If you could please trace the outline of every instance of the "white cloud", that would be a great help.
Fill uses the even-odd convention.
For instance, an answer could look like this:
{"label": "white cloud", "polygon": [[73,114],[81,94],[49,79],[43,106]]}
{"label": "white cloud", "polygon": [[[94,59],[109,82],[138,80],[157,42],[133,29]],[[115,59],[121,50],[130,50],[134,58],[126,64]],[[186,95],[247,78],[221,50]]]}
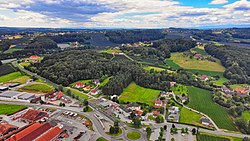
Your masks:
{"label": "white cloud", "polygon": [[224,4],[228,3],[228,0],[213,0],[208,4],[214,4],[215,5],[220,4]]}

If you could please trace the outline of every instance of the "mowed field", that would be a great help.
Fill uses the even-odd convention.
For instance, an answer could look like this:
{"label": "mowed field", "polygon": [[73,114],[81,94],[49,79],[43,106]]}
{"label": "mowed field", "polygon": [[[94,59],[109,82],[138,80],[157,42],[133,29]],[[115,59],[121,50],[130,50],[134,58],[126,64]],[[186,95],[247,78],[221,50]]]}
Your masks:
{"label": "mowed field", "polygon": [[202,70],[213,71],[224,72],[225,70],[225,68],[221,65],[220,61],[215,62],[211,62],[207,60],[198,60],[193,58],[193,59],[188,58],[190,57],[184,57],[182,54],[184,53],[171,53],[171,58],[167,60],[172,60],[172,61],[180,66],[185,69],[195,69]]}
{"label": "mowed field", "polygon": [[53,90],[54,88],[53,87],[43,83],[39,83],[41,84],[33,84],[25,86],[19,89],[19,91],[32,92],[47,93]]}
{"label": "mowed field", "polygon": [[201,112],[206,114],[215,122],[218,127],[224,129],[231,130],[235,131],[236,129],[233,122],[231,118],[228,114],[226,109],[216,104],[212,101],[212,93],[209,91],[194,87],[189,87],[189,92],[188,94],[190,98],[190,102],[189,102],[188,106]]}
{"label": "mowed field", "polygon": [[202,124],[200,124],[200,119],[203,117],[199,114],[194,112],[189,110],[189,109],[183,107],[181,108],[180,117],[180,122],[183,123],[193,124],[195,125],[202,126]]}
{"label": "mowed field", "polygon": [[250,112],[248,111],[246,111],[242,113],[243,118],[247,120],[250,120]]}
{"label": "mowed field", "polygon": [[6,75],[1,76],[0,79],[0,83],[4,82],[8,82],[12,80],[16,79],[22,76],[21,72],[12,72],[14,73],[10,73]]}
{"label": "mowed field", "polygon": [[26,106],[14,105],[0,104],[0,115],[3,114],[12,114],[25,108],[26,108]]}
{"label": "mowed field", "polygon": [[136,85],[133,81],[127,88],[125,88],[123,92],[119,98],[120,101],[129,102],[136,102],[145,103],[152,106],[154,102],[160,93],[161,92],[160,90],[156,90],[148,88],[144,88],[140,86]]}

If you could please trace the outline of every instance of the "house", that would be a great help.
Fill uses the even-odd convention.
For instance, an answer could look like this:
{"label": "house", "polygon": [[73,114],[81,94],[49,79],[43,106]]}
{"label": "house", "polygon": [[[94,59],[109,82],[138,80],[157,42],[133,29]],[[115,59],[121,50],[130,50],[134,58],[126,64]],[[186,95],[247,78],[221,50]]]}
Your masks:
{"label": "house", "polygon": [[1,123],[0,126],[0,138],[8,134],[13,131],[17,130],[18,128],[19,127],[9,124],[5,123]]}
{"label": "house", "polygon": [[95,79],[93,83],[96,85],[99,85],[100,83],[98,79],[96,79],[96,81]]}
{"label": "house", "polygon": [[204,57],[200,54],[196,54],[195,53],[194,58],[199,59],[204,59]]}
{"label": "house", "polygon": [[204,117],[203,118],[202,117],[200,121],[202,122],[200,123],[206,126],[209,126],[211,123],[209,119]]}
{"label": "house", "polygon": [[163,102],[160,100],[156,100],[154,104],[154,108],[161,108],[163,106]]}
{"label": "house", "polygon": [[56,97],[58,100],[62,98],[64,96],[63,92],[59,91],[56,96]]}
{"label": "house", "polygon": [[29,109],[29,110],[20,117],[21,122],[22,121],[31,123],[39,120],[45,117],[46,117],[50,116],[45,112],[38,110]]}
{"label": "house", "polygon": [[41,57],[36,55],[32,55],[32,57],[31,55],[29,59],[40,59]]}
{"label": "house", "polygon": [[159,113],[158,111],[153,111],[153,116],[156,117],[160,114]]}
{"label": "house", "polygon": [[208,76],[203,74],[200,78],[202,81],[206,81],[209,80]]}
{"label": "house", "polygon": [[127,105],[126,108],[127,109],[129,110],[127,111],[132,111],[141,110],[141,106],[139,104],[135,103],[131,103]]}
{"label": "house", "polygon": [[170,82],[170,87],[174,87],[177,83],[175,82]]}
{"label": "house", "polygon": [[75,85],[76,88],[84,88],[85,87],[85,83],[81,82],[76,82]]}
{"label": "house", "polygon": [[108,106],[111,105],[107,102],[102,102],[98,105],[100,106],[104,108],[110,107]]}
{"label": "house", "polygon": [[49,130],[44,134],[36,139],[35,141],[54,141],[55,140],[62,134],[63,130],[62,130],[58,127],[54,127]]}
{"label": "house", "polygon": [[93,95],[97,95],[99,92],[97,90],[93,89],[92,91],[91,89],[91,94]]}
{"label": "house", "polygon": [[179,115],[180,117],[179,112],[179,107],[173,106],[168,109],[169,116],[168,114],[167,120],[170,121],[178,122],[179,120]]}
{"label": "house", "polygon": [[135,115],[141,117],[143,113],[143,111],[141,110],[135,110],[134,113],[135,111]]}

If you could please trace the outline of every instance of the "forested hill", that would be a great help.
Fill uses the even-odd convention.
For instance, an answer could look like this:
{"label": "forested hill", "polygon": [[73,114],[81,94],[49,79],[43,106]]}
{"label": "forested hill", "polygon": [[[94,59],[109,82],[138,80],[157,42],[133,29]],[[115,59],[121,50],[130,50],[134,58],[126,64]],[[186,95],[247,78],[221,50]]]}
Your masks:
{"label": "forested hill", "polygon": [[109,38],[109,40],[115,43],[121,44],[122,43],[133,43],[138,42],[149,41],[161,39],[165,37],[162,31],[163,30],[149,29],[147,30],[116,30],[106,31],[106,32],[105,36]]}
{"label": "forested hill", "polygon": [[217,46],[213,44],[209,44],[211,45],[206,45],[205,48],[206,52],[220,59],[222,63],[226,68],[226,71],[224,72],[224,76],[229,79],[230,79],[230,83],[234,84],[237,83],[250,83],[250,77],[249,79],[250,73],[250,62],[249,58],[250,54],[250,48],[246,47],[233,46],[225,45],[221,46]]}

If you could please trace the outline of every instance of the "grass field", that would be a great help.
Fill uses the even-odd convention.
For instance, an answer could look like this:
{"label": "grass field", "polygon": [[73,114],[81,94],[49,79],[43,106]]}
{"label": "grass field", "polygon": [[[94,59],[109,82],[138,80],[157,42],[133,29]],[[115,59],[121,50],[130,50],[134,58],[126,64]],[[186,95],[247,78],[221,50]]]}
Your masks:
{"label": "grass field", "polygon": [[99,86],[102,87],[106,85],[112,77],[110,77],[106,78],[102,83],[101,82]]}
{"label": "grass field", "polygon": [[105,139],[106,138],[100,137],[95,141],[109,141]]}
{"label": "grass field", "polygon": [[204,56],[204,55],[208,55],[205,51],[197,47],[195,48],[193,48],[192,51],[193,51]]}
{"label": "grass field", "polygon": [[183,68],[186,69],[195,69],[202,70],[213,71],[224,72],[225,70],[225,69],[221,64],[219,60],[216,62],[211,62],[207,60],[203,60],[191,59],[187,57],[185,57],[181,54],[183,53],[171,53],[171,58],[167,60],[173,60],[173,62],[177,64]]}
{"label": "grass field", "polygon": [[8,74],[0,77],[0,83],[4,82],[8,82],[12,80],[16,79],[22,76],[21,72],[15,72]]}
{"label": "grass field", "polygon": [[119,98],[120,101],[129,102],[138,102],[145,103],[151,105],[153,105],[154,102],[160,93],[162,91],[158,90],[157,90],[146,88],[141,87],[137,85],[133,82],[126,88],[125,88],[123,92]]}
{"label": "grass field", "polygon": [[210,91],[209,91],[194,87],[189,87],[189,93],[190,101],[188,105],[190,107],[206,114],[211,118],[213,119],[213,120],[219,128],[230,130],[236,130],[236,129],[230,116],[228,115],[227,110],[220,106],[216,104],[212,101],[212,95]]}
{"label": "grass field", "polygon": [[20,91],[31,92],[36,92],[47,93],[53,90],[54,88],[46,84],[40,83],[42,84],[33,84],[25,86],[19,89]]}
{"label": "grass field", "polygon": [[28,62],[23,62],[19,64],[24,67],[26,66],[29,66],[31,64]]}
{"label": "grass field", "polygon": [[248,111],[246,111],[242,113],[243,118],[247,120],[250,120],[250,112]]}
{"label": "grass field", "polygon": [[83,94],[82,93],[77,91],[78,90],[70,89],[72,91],[70,92],[80,97],[81,98],[88,100],[89,98],[87,95]]}
{"label": "grass field", "polygon": [[169,66],[173,69],[176,70],[182,67],[177,64],[172,60],[166,59],[165,62],[165,64]]}
{"label": "grass field", "polygon": [[242,138],[231,137],[227,136],[220,136],[212,134],[203,133],[199,133],[201,134],[197,135],[197,141],[242,141]]}
{"label": "grass field", "polygon": [[106,53],[112,54],[114,52],[119,53],[123,52],[121,50],[117,49],[106,49],[108,50],[103,50],[99,52]]}
{"label": "grass field", "polygon": [[235,85],[231,85],[229,86],[233,89],[239,88],[242,88],[246,86],[250,86],[247,84],[233,84]]}
{"label": "grass field", "polygon": [[14,105],[0,104],[0,115],[3,114],[12,114],[25,108],[26,108],[26,106]]}
{"label": "grass field", "polygon": [[146,66],[145,65],[144,70],[149,71],[152,69],[157,72],[161,72],[166,70],[165,69],[157,67],[150,66]]}
{"label": "grass field", "polygon": [[195,125],[202,126],[200,123],[200,119],[203,117],[199,114],[194,112],[189,110],[189,109],[183,107],[181,110],[180,115],[180,122],[183,123],[193,124]]}
{"label": "grass field", "polygon": [[27,82],[30,78],[29,76],[22,76],[20,77],[10,81],[11,82],[13,82],[23,84]]}
{"label": "grass field", "polygon": [[138,132],[129,132],[127,135],[128,138],[132,140],[136,140],[141,138],[141,134]]}

